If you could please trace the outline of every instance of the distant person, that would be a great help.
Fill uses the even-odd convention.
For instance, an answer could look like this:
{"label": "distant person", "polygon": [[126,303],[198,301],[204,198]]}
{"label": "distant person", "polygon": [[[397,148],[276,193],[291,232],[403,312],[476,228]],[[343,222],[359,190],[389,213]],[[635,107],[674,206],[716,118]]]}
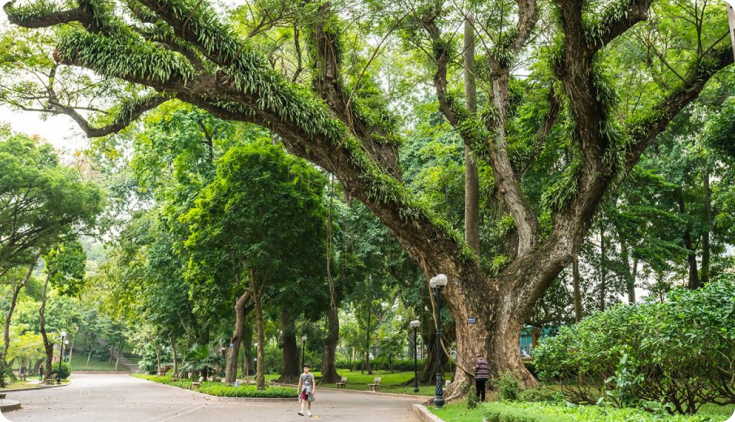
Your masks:
{"label": "distant person", "polygon": [[39,382],[43,381],[44,369],[45,369],[43,364],[41,364],[39,368],[38,377],[39,375]]}
{"label": "distant person", "polygon": [[299,400],[301,408],[299,415],[304,416],[304,407],[305,403],[308,403],[308,409],[306,413],[307,416],[312,416],[311,409],[311,403],[315,400],[314,396],[315,392],[315,380],[314,375],[309,372],[310,370],[308,365],[304,365],[304,371],[300,376],[299,383],[297,389],[299,393]]}
{"label": "distant person", "polygon": [[478,353],[476,356],[477,359],[475,367],[475,372],[476,394],[478,400],[484,402],[486,397],[486,384],[489,378],[489,369],[487,361]]}
{"label": "distant person", "polygon": [[21,381],[25,381],[26,379],[26,369],[25,365],[22,365],[20,368],[19,373],[19,377]]}

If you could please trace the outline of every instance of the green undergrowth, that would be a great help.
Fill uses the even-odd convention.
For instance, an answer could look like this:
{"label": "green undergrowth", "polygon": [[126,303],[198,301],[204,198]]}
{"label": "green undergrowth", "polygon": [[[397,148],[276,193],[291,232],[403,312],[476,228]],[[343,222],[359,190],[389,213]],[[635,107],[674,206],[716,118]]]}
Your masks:
{"label": "green undergrowth", "polygon": [[[222,397],[239,397],[262,398],[296,398],[297,394],[293,388],[281,387],[273,387],[267,386],[266,390],[258,391],[255,386],[242,386],[236,387],[218,382],[203,382],[200,388],[195,390],[205,394]],[[134,374],[133,377],[185,389],[189,389],[191,384],[191,380],[174,380],[169,376],[161,376],[138,374]]]}
{"label": "green undergrowth", "polygon": [[697,415],[681,415],[657,414],[630,408],[619,408],[596,406],[576,406],[569,404],[534,403],[512,402],[493,402],[480,404],[476,409],[468,409],[465,403],[460,403],[448,405],[441,409],[430,408],[432,412],[447,422],[480,422],[484,420],[491,422],[643,422],[723,422],[729,417],[724,414],[718,414],[701,412]]}

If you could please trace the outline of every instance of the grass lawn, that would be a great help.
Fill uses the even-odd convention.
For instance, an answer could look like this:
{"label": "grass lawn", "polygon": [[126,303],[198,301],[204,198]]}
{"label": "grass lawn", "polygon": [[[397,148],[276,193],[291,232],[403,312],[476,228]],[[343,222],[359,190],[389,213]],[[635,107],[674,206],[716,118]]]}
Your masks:
{"label": "grass lawn", "polygon": [[[236,388],[234,386],[225,384],[217,381],[211,381],[209,382],[203,382],[201,386],[197,391],[211,395],[225,397],[252,397],[275,398],[291,398],[295,399],[296,393],[293,388],[285,387],[276,387],[266,386],[265,390],[258,391],[255,386],[240,386]],[[176,381],[172,380],[170,376],[157,376],[149,375],[135,374],[130,376],[138,378],[186,389],[190,388],[191,384],[191,380],[182,380]]]}
{"label": "grass lawn", "polygon": [[[98,361],[93,358],[89,360],[89,365],[87,365],[87,356],[80,354],[74,354],[72,358],[71,364],[72,368],[72,372],[77,371],[115,371],[115,367],[114,364],[109,364],[107,360],[103,361]],[[119,370],[123,371],[127,368],[123,365],[119,365]]]}
{"label": "grass lawn", "polygon": [[[388,393],[430,396],[435,394],[435,385],[420,385],[418,394],[413,392],[413,385],[408,386],[402,385],[414,377],[414,372],[405,372],[373,371],[372,375],[358,371],[338,370],[340,376],[348,378],[346,386],[347,389],[369,391],[370,389],[369,384],[373,383],[375,377],[381,377],[381,385],[379,391]],[[332,388],[336,388],[336,384],[322,384],[321,387]],[[444,379],[451,379],[451,373],[446,373]],[[320,372],[313,372],[318,379],[321,375]]]}
{"label": "grass lawn", "polygon": [[[575,421],[582,420],[592,422],[624,421],[633,418],[637,421],[677,421],[685,422],[690,420],[698,422],[702,421],[721,422],[729,418],[735,409],[735,405],[724,406],[710,405],[705,405],[696,417],[676,416],[663,416],[657,417],[642,411],[634,411],[627,409],[619,411],[612,408],[609,414],[601,415],[597,418],[593,418],[595,407],[591,406],[581,407],[589,412],[580,412],[560,406],[552,406],[547,409],[526,409],[527,406],[537,406],[537,404],[519,403],[501,404],[496,402],[482,404],[474,409],[468,409],[465,403],[456,403],[445,406],[439,410],[429,407],[430,410],[446,422],[479,422],[486,418],[491,409],[502,410],[506,418],[516,415],[525,418],[519,420],[539,422]],[[503,420],[517,420],[515,419],[499,419]]]}

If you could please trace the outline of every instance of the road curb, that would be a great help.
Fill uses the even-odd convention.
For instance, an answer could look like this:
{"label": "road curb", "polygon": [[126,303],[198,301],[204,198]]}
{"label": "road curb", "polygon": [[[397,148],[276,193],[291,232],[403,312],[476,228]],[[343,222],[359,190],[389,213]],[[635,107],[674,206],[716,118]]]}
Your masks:
{"label": "road curb", "polygon": [[[418,400],[426,400],[431,399],[435,396],[414,395],[408,394],[377,392],[361,390],[345,389],[340,389],[329,387],[320,387],[331,391],[345,392],[352,393],[358,393],[370,395],[377,395],[390,397],[405,398],[414,398]],[[296,388],[298,385],[290,384],[274,384],[279,386]]]}
{"label": "road curb", "polygon": [[151,383],[155,385],[172,388],[181,391],[186,392],[192,395],[204,398],[208,400],[226,402],[240,402],[244,401],[257,402],[287,402],[296,401],[297,397],[289,398],[275,398],[253,397],[224,397],[211,395],[197,391],[182,388],[175,386],[160,383],[136,377],[130,377],[143,381]]}
{"label": "road curb", "polygon": [[131,374],[135,372],[130,371],[73,371],[73,373],[78,374],[107,374],[114,375]]}
{"label": "road curb", "polygon": [[21,408],[21,402],[16,400],[0,399],[0,411],[3,412],[8,412],[18,410],[22,409]]}
{"label": "road curb", "polygon": [[424,406],[420,404],[414,404],[412,407],[413,412],[424,422],[444,422],[443,420],[431,412]]}
{"label": "road curb", "polygon": [[39,390],[50,389],[64,387],[68,386],[72,382],[70,381],[62,385],[44,386],[35,387],[19,389],[4,390],[0,390],[0,393],[4,393],[21,392]]}

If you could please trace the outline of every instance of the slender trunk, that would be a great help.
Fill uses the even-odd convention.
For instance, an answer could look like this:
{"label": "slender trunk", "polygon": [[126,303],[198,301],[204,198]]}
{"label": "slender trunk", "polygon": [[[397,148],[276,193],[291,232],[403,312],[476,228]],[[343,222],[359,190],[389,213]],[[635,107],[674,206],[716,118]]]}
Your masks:
{"label": "slender trunk", "polygon": [[157,342],[155,348],[156,353],[157,365],[157,374],[161,374],[161,348],[159,344]]}
{"label": "slender trunk", "polygon": [[120,356],[123,350],[124,346],[124,339],[122,339],[116,355],[116,359],[115,368],[117,371],[120,359]]}
{"label": "slender trunk", "polygon": [[230,341],[231,347],[228,348],[228,352],[225,375],[225,382],[230,384],[234,383],[237,377],[237,370],[240,347],[246,322],[247,310],[247,305],[251,299],[250,292],[246,292],[239,297],[235,305],[235,329]]}
{"label": "slender trunk", "polygon": [[621,256],[621,260],[623,261],[625,273],[625,278],[629,304],[631,305],[636,303],[635,284],[636,275],[637,259],[633,259],[633,266],[631,269],[630,257],[630,253],[626,238],[622,232],[618,231]]}
{"label": "slender trunk", "polygon": [[702,235],[702,257],[701,278],[699,287],[705,285],[709,282],[710,272],[710,235],[712,228],[712,218],[711,199],[710,178],[709,173],[705,170],[703,173],[704,208],[704,215],[705,229]]}
{"label": "slender trunk", "polygon": [[247,380],[252,371],[253,364],[252,355],[252,341],[253,337],[252,326],[249,322],[245,327],[244,336],[242,342],[244,353],[243,361],[244,363],[244,373]]}
{"label": "slender trunk", "polygon": [[606,264],[606,253],[605,234],[604,225],[601,221],[600,230],[600,273],[601,277],[600,284],[600,310],[604,312],[606,307],[606,296],[607,288],[606,281],[607,283],[606,276],[607,269]]}
{"label": "slender trunk", "polygon": [[368,306],[367,330],[366,331],[366,343],[365,364],[365,368],[368,374],[370,375],[373,373],[370,364],[370,334],[371,312],[371,308],[372,307]]}
{"label": "slender trunk", "polygon": [[10,307],[6,316],[4,331],[4,339],[3,348],[0,354],[0,386],[5,386],[5,374],[7,366],[7,352],[10,341],[10,327],[13,315],[17,302],[18,297],[20,292],[25,285],[32,274],[33,270],[41,253],[37,253],[29,266],[25,276],[14,287]]}
{"label": "slender trunk", "polygon": [[73,358],[73,354],[76,336],[75,334],[72,338],[70,346],[68,355],[69,359],[69,362],[71,362]]}
{"label": "slender trunk", "polygon": [[[465,240],[476,254],[480,255],[479,216],[479,185],[478,168],[472,155],[470,146],[466,144],[465,149]],[[477,114],[477,99],[475,73],[474,15],[468,11],[464,27],[464,51],[463,55],[464,67],[465,96],[468,113]]]}
{"label": "slender trunk", "polygon": [[257,349],[256,382],[257,390],[265,390],[265,356],[264,351],[265,343],[263,312],[260,293],[255,290],[252,294],[255,304],[257,333],[258,345]]}
{"label": "slender trunk", "polygon": [[575,321],[578,323],[582,320],[581,284],[579,268],[579,260],[578,256],[574,258],[572,263],[573,267],[572,271],[573,283],[573,297],[574,301]]}
{"label": "slender trunk", "polygon": [[336,351],[339,340],[339,322],[338,309],[335,307],[330,307],[328,311],[327,320],[327,334],[324,339],[324,349],[322,357],[322,383],[334,383],[339,382],[341,378],[337,371],[336,364]]}
{"label": "slender trunk", "polygon": [[282,383],[292,383],[297,380],[300,373],[298,346],[297,345],[295,327],[295,319],[283,309],[281,311],[281,324],[283,336],[282,341],[282,348],[283,371],[281,376],[278,381]]}
{"label": "slender trunk", "polygon": [[172,366],[173,364],[172,373],[175,378],[176,377],[178,373],[177,352],[176,345],[176,341],[174,336],[170,336],[171,345],[172,353]]}
{"label": "slender trunk", "polygon": [[322,383],[334,383],[339,382],[341,378],[338,373],[336,367],[336,351],[339,340],[339,318],[338,314],[336,293],[334,281],[331,270],[332,242],[332,223],[334,192],[333,176],[330,174],[330,197],[327,222],[326,227],[326,241],[327,245],[326,262],[326,272],[330,295],[330,305],[327,313],[326,324],[326,334],[323,340],[324,348],[322,358]]}
{"label": "slender trunk", "polygon": [[[90,346],[90,351],[89,351],[86,363],[87,366],[89,366],[89,364],[94,348],[93,346]],[[93,344],[94,342],[94,338],[93,341],[89,344]]]}
{"label": "slender trunk", "polygon": [[49,341],[45,325],[45,314],[47,299],[48,284],[53,272],[49,271],[47,274],[42,292],[41,303],[39,310],[39,330],[42,336],[45,354],[46,356],[46,362],[44,378],[47,379],[51,376],[51,368],[53,357],[53,344]]}
{"label": "slender trunk", "polygon": [[677,200],[681,217],[685,219],[687,222],[685,230],[683,234],[683,242],[687,252],[687,258],[689,269],[688,288],[693,290],[699,288],[700,284],[698,274],[696,255],[693,245],[691,231],[692,233],[692,221],[686,213],[686,205],[682,188],[678,187],[675,191],[676,200]]}

